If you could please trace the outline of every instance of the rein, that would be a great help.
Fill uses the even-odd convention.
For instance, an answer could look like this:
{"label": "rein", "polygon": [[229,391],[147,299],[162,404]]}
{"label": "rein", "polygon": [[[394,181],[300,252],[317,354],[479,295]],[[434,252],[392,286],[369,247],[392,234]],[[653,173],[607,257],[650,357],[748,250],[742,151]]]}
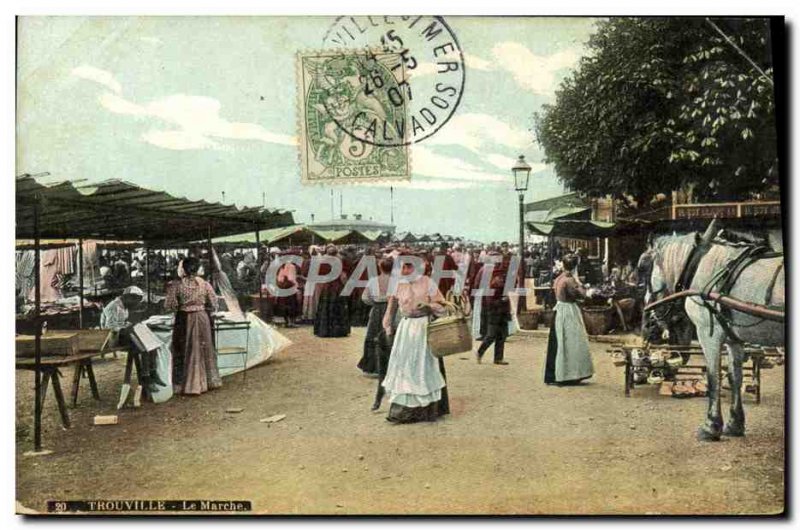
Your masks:
{"label": "rein", "polygon": [[698,290],[685,290],[668,296],[650,304],[644,307],[644,311],[650,311],[661,305],[674,303],[678,300],[690,297],[697,297],[706,298],[721,305],[729,307],[734,310],[767,320],[783,323],[785,320],[785,313],[759,304],[754,304],[746,302],[724,295],[717,293],[704,293]]}

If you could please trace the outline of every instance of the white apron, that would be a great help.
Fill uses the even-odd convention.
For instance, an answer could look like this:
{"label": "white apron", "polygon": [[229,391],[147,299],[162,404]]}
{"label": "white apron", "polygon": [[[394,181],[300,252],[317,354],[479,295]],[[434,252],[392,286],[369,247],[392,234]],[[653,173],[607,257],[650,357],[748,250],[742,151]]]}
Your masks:
{"label": "white apron", "polygon": [[417,318],[402,318],[397,328],[386,376],[382,384],[386,391],[390,402],[412,408],[426,406],[441,399],[441,390],[445,385],[445,381],[440,372],[438,362],[431,352],[427,339],[428,316]]}
{"label": "white apron", "polygon": [[558,302],[555,307],[556,315],[554,323],[558,345],[555,366],[555,381],[572,381],[591,377],[594,373],[592,360],[589,350],[588,338],[586,333],[581,311],[578,305],[574,303]]}

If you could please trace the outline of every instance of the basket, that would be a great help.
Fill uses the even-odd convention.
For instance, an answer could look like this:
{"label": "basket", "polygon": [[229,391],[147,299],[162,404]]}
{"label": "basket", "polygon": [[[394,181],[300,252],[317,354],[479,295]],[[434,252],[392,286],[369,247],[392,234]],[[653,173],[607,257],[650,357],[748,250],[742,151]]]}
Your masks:
{"label": "basket", "polygon": [[543,326],[548,328],[552,327],[554,318],[554,312],[551,308],[540,312],[540,321]]}
{"label": "basket", "polygon": [[610,329],[612,314],[608,307],[583,307],[582,312],[587,333],[590,335],[604,335]]}
{"label": "basket", "polygon": [[540,311],[523,311],[518,315],[518,319],[520,328],[527,330],[537,330],[540,318]]}
{"label": "basket", "polygon": [[470,352],[472,348],[472,338],[465,317],[461,313],[457,311],[454,304],[447,302],[443,304],[454,314],[440,318],[433,322],[429,323],[427,330],[427,340],[433,355],[438,358],[458,353]]}

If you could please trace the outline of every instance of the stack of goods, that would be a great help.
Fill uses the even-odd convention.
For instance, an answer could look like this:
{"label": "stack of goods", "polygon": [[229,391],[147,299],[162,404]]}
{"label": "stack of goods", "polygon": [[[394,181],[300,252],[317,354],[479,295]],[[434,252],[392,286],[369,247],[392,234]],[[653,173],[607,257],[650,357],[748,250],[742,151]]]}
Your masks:
{"label": "stack of goods", "polygon": [[642,384],[660,385],[659,394],[680,398],[700,396],[705,396],[707,391],[706,383],[701,379],[677,379],[678,369],[686,364],[688,358],[677,352],[666,350],[657,350],[649,351],[642,349],[632,349],[631,356],[634,373],[634,383]]}

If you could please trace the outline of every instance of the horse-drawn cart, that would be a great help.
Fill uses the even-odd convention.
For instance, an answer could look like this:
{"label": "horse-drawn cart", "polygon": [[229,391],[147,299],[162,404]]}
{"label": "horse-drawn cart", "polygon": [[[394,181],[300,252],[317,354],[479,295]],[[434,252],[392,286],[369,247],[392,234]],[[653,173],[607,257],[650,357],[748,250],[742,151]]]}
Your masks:
{"label": "horse-drawn cart", "polygon": [[[636,385],[657,384],[665,385],[685,381],[705,379],[707,369],[701,347],[695,344],[687,346],[661,345],[645,347],[618,344],[608,349],[615,364],[624,368],[624,394],[628,398]],[[757,404],[761,401],[761,381],[762,371],[784,363],[784,349],[777,347],[765,347],[754,345],[744,345],[746,360],[742,367],[743,374],[747,379],[744,391],[753,395]],[[723,357],[723,389],[727,380],[727,357]],[[689,397],[693,394],[687,393],[683,397]],[[676,395],[671,392],[664,395]],[[693,395],[705,395],[699,392]]]}

